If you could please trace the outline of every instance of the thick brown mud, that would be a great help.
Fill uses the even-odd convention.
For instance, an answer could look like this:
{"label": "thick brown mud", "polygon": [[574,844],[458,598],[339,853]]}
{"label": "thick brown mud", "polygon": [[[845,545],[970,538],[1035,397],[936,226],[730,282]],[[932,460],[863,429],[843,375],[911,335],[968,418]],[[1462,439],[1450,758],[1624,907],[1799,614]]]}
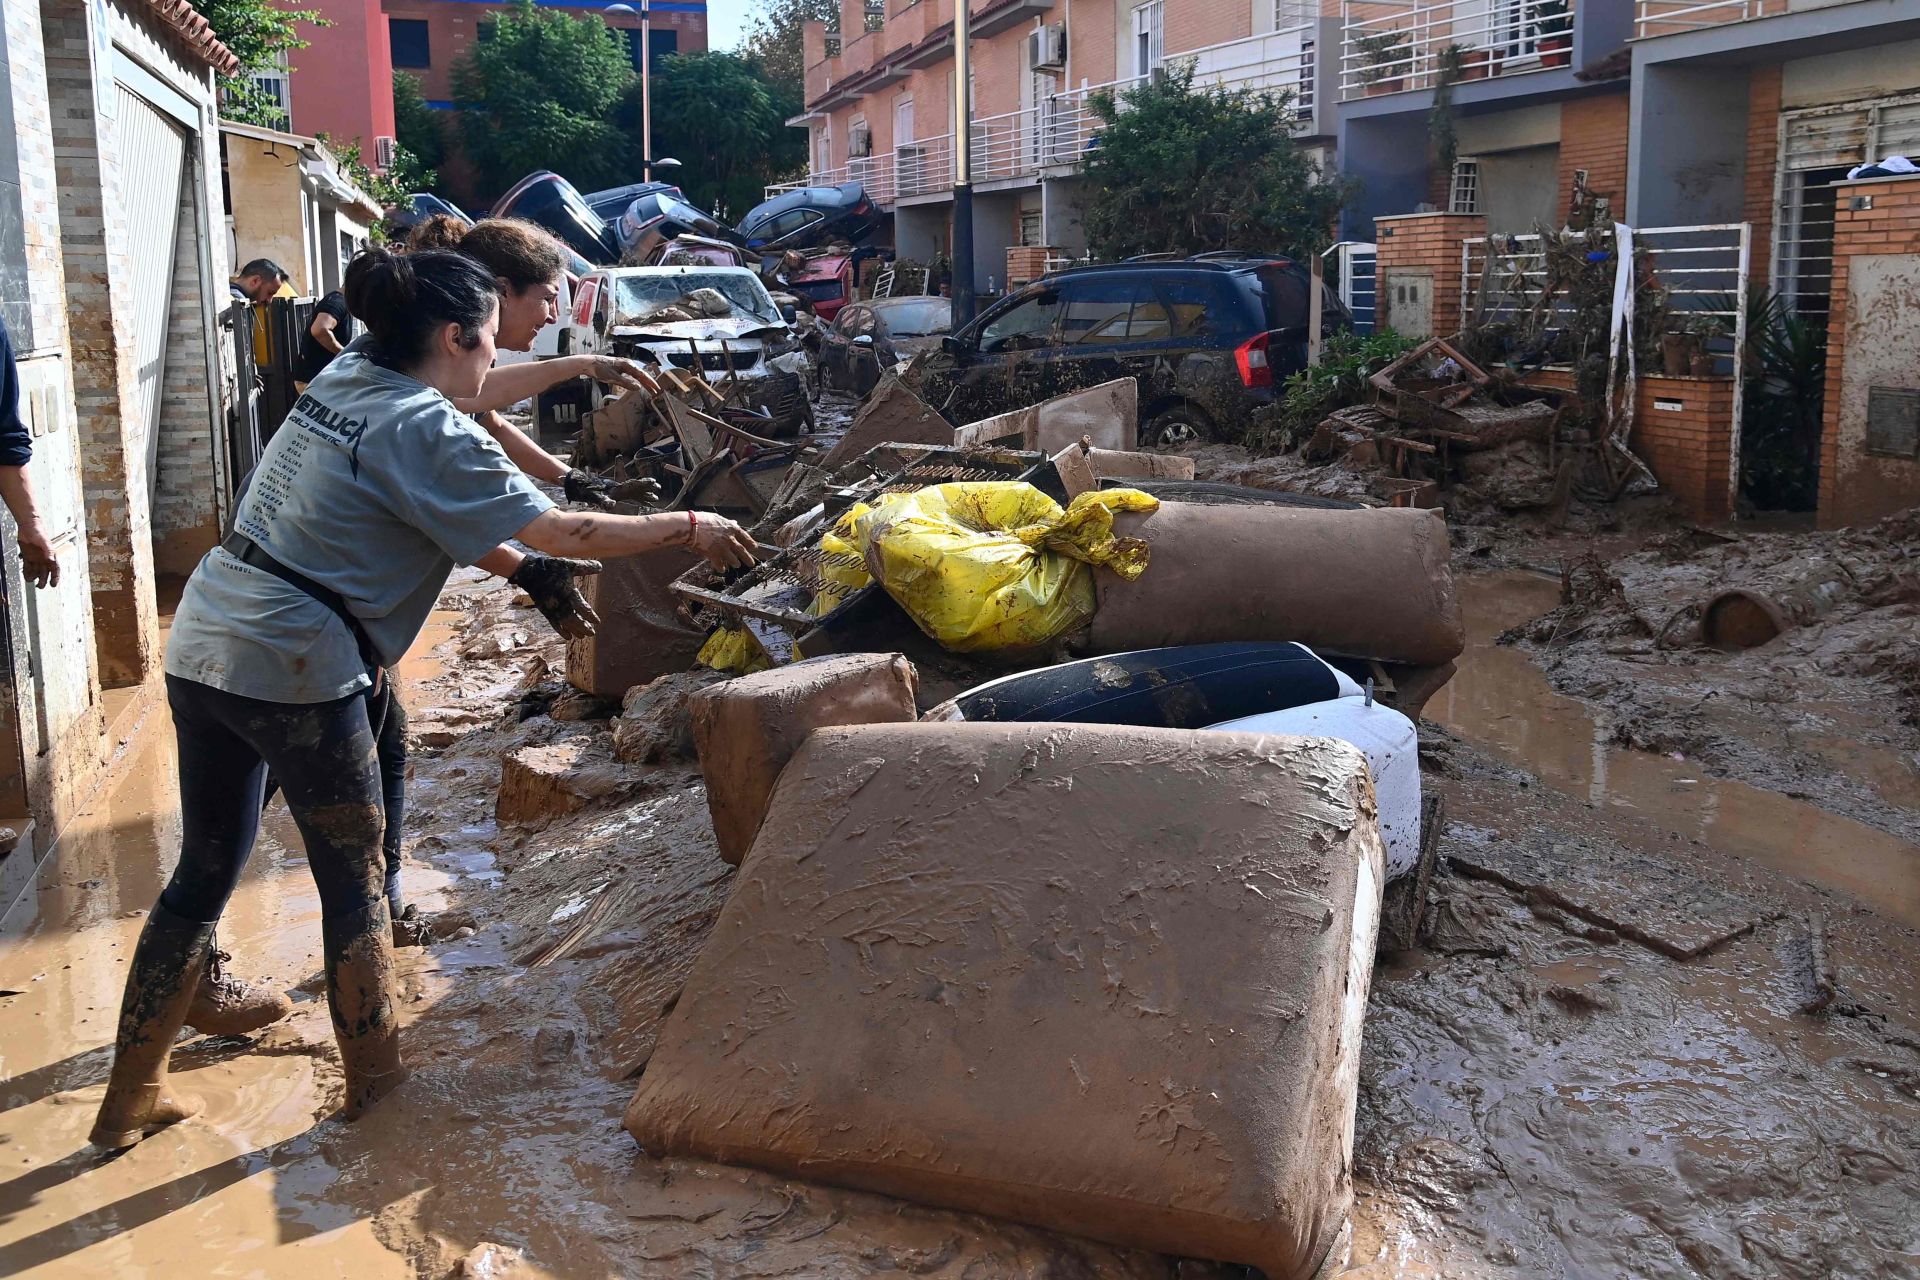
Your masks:
{"label": "thick brown mud", "polygon": [[[341,1078],[321,985],[318,907],[296,837],[278,805],[221,929],[236,971],[295,991],[293,1017],[253,1039],[183,1041],[174,1058],[179,1087],[206,1100],[206,1113],[107,1161],[83,1147],[104,1080],[126,953],[177,849],[174,772],[163,711],[134,746],[120,790],[76,829],[0,942],[0,1274],[448,1276],[466,1259],[522,1257],[518,1274],[593,1277],[1223,1277],[1236,1273],[736,1169],[647,1156],[619,1126],[622,1107],[729,889],[694,769],[621,765],[597,800],[542,827],[500,829],[492,816],[501,756],[524,745],[609,734],[606,723],[516,719],[515,700],[560,661],[536,616],[509,606],[510,591],[464,580],[449,591],[429,662],[409,661],[406,697],[418,735],[406,884],[421,906],[459,905],[480,917],[476,935],[401,953],[398,1001],[412,1078],[357,1125],[333,1121]],[[1378,969],[1365,1033],[1357,1139],[1354,1277],[1902,1276],[1920,1271],[1920,939],[1910,927],[1919,878],[1913,847],[1817,805],[1710,779],[1681,762],[1610,744],[1581,705],[1559,698],[1525,654],[1490,643],[1499,628],[1552,606],[1557,583],[1462,578],[1473,645],[1456,684],[1433,703],[1427,781],[1446,795],[1452,821],[1441,851],[1470,863],[1490,850],[1534,852],[1576,891],[1625,857],[1647,858],[1724,892],[1720,908],[1753,926],[1694,960],[1679,962],[1535,898],[1457,873],[1440,878],[1431,945]],[[1840,993],[1822,1014],[1809,1015],[1808,919],[1822,921]]]}

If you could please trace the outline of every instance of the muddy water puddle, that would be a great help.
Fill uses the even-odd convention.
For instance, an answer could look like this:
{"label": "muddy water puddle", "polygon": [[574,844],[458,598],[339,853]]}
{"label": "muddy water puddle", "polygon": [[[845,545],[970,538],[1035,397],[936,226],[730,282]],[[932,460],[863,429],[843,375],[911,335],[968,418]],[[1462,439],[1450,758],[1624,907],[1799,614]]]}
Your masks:
{"label": "muddy water puddle", "polygon": [[[339,1081],[320,973],[320,910],[301,844],[283,805],[271,805],[245,875],[222,919],[219,940],[238,974],[293,992],[296,1012],[255,1042],[198,1038],[181,1043],[172,1074],[218,1123],[184,1123],[116,1158],[100,1158],[85,1142],[104,1085],[127,960],[179,850],[178,771],[165,712],[152,716],[133,745],[113,792],[69,827],[35,887],[0,924],[0,1032],[0,1275],[241,1276],[287,1275],[313,1266],[322,1274],[411,1277],[415,1268],[379,1240],[372,1217],[345,1207],[344,1190],[381,1175],[333,1160],[324,1149]],[[412,1003],[427,1003],[463,968],[504,963],[498,948],[477,940],[436,949],[430,959],[402,960]],[[432,910],[459,878],[495,875],[490,853],[475,846],[445,866],[410,857],[406,875],[411,898]],[[415,686],[438,668],[409,658],[402,678]],[[448,637],[457,614],[444,614],[424,644]]]}
{"label": "muddy water puddle", "polygon": [[1574,699],[1553,691],[1544,673],[1526,653],[1494,642],[1500,631],[1549,611],[1559,602],[1559,583],[1538,575],[1518,572],[1459,578],[1457,584],[1470,642],[1457,675],[1430,703],[1426,714],[1465,738],[1597,808],[1625,810],[1716,851],[1748,859],[1871,904],[1890,917],[1920,928],[1920,846],[1792,798],[1738,782],[1709,778],[1699,763],[1614,746],[1610,726]]}

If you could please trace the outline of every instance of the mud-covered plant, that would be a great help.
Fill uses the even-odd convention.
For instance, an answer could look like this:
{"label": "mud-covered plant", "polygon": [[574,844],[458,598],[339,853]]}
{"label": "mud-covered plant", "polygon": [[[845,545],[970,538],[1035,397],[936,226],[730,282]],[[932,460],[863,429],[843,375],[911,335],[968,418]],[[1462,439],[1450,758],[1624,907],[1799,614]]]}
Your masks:
{"label": "mud-covered plant", "polygon": [[1336,334],[1323,347],[1321,365],[1303,370],[1287,380],[1276,402],[1251,416],[1246,443],[1249,447],[1265,452],[1289,451],[1303,445],[1321,421],[1336,410],[1370,401],[1372,396],[1367,379],[1416,345],[1414,341],[1388,329],[1371,335]]}

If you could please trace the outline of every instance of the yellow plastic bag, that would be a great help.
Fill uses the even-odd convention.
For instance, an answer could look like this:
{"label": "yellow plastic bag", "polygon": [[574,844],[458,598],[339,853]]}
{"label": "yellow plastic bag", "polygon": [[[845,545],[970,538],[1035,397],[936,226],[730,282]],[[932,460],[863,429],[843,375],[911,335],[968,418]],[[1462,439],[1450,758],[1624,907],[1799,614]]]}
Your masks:
{"label": "yellow plastic bag", "polygon": [[716,629],[703,644],[695,659],[698,664],[723,673],[737,675],[753,674],[771,668],[772,662],[764,648],[753,634],[745,628],[723,626]]}
{"label": "yellow plastic bag", "polygon": [[1131,581],[1148,567],[1148,549],[1141,540],[1113,536],[1113,517],[1116,511],[1152,512],[1158,500],[1140,491],[1121,489],[1082,494],[1066,509],[1023,482],[967,482],[933,486],[851,509],[821,546],[858,552],[883,587],[931,638],[957,653],[1042,646],[1083,626],[1092,616],[1095,594],[1089,565],[1102,565]]}

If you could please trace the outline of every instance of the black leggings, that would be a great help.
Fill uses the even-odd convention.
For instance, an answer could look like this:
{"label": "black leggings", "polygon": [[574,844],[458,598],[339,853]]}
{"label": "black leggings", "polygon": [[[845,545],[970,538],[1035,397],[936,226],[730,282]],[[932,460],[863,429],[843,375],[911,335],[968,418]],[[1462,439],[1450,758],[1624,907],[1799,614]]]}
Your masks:
{"label": "black leggings", "polygon": [[218,920],[255,843],[269,768],[277,778],[302,837],[327,924],[367,911],[383,897],[387,875],[382,845],[387,821],[368,692],[318,704],[286,704],[248,698],[170,675],[165,679],[178,743],[183,831],[181,859],[159,901],[175,915],[201,923]]}
{"label": "black leggings", "polygon": [[[385,818],[383,853],[385,870],[384,889],[391,915],[398,920],[404,910],[404,899],[399,882],[402,863],[401,845],[404,825],[407,759],[406,714],[390,671],[383,675],[378,692],[366,692],[367,713],[375,734]],[[263,803],[270,803],[279,788],[277,778],[269,771]]]}

